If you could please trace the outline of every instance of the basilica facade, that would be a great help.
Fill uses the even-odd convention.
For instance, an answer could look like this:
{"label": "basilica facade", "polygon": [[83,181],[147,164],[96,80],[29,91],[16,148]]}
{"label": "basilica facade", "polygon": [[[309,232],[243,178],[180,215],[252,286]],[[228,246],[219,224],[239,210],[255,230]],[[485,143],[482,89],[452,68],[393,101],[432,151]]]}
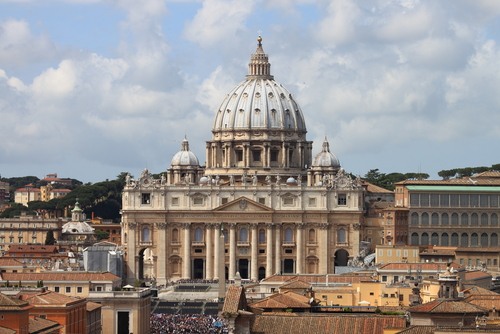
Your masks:
{"label": "basilica facade", "polygon": [[256,52],[251,55],[247,77],[226,95],[215,114],[211,139],[206,142],[205,166],[201,166],[198,159],[190,149],[187,138],[182,141],[180,151],[173,156],[169,168],[156,179],[145,169],[137,178],[127,177],[122,200],[122,239],[126,254],[128,282],[153,276],[158,284],[181,279],[219,279],[222,275],[231,280],[238,273],[243,279],[258,280],[276,273],[319,274],[335,273],[335,266],[345,266],[349,260],[358,255],[364,209],[364,189],[361,181],[345,173],[339,161],[331,151],[326,137],[321,147],[314,155],[312,142],[307,140],[304,114],[292,94],[271,76],[269,57],[263,51],[262,40],[259,36]]}

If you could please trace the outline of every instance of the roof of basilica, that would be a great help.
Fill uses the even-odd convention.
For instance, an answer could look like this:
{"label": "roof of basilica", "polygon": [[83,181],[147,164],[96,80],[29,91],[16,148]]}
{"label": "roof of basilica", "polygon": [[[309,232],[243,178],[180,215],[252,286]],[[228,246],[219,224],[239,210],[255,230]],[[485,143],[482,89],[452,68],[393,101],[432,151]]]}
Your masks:
{"label": "roof of basilica", "polygon": [[288,90],[276,81],[270,73],[270,65],[267,54],[264,53],[262,46],[262,39],[259,35],[257,48],[249,64],[249,72],[244,81],[240,83],[229,92],[221,104],[216,115],[213,127],[213,132],[230,131],[255,130],[259,131],[266,130],[289,131],[305,133],[306,129],[304,118],[301,109]]}

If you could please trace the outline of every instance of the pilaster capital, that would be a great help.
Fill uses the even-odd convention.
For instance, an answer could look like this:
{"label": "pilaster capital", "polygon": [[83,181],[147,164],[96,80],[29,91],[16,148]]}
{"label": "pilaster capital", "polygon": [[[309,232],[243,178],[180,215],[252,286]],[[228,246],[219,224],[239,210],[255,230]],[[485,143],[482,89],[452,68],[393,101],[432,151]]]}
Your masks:
{"label": "pilaster capital", "polygon": [[161,230],[165,230],[167,227],[167,223],[163,222],[159,223],[156,223],[156,225],[157,229]]}
{"label": "pilaster capital", "polygon": [[191,223],[182,223],[181,226],[181,228],[185,230],[189,230],[190,228]]}
{"label": "pilaster capital", "polygon": [[235,230],[237,225],[236,223],[228,223],[230,230]]}
{"label": "pilaster capital", "polygon": [[250,229],[253,230],[257,230],[258,226],[258,223],[250,223]]}
{"label": "pilaster capital", "polygon": [[331,224],[325,223],[320,223],[319,225],[318,223],[320,230],[328,230],[330,225]]}
{"label": "pilaster capital", "polygon": [[268,230],[272,230],[274,226],[274,223],[267,223],[266,226],[267,231]]}
{"label": "pilaster capital", "polygon": [[134,229],[139,225],[135,222],[129,222],[128,225],[129,229]]}
{"label": "pilaster capital", "polygon": [[297,223],[296,226],[298,230],[304,230],[306,228],[307,224],[302,222],[301,223]]}

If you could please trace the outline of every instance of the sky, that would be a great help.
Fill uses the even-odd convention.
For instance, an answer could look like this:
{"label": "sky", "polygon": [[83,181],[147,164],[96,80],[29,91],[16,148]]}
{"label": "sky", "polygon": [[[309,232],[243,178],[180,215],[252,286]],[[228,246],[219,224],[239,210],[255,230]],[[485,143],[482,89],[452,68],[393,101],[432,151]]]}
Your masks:
{"label": "sky", "polygon": [[323,139],[328,138],[331,149],[347,172],[362,176],[372,169],[387,173],[423,172],[436,179],[439,170],[464,167],[489,166],[500,162],[500,0],[210,0],[205,1],[115,0],[0,0],[0,173],[1,177],[36,176],[42,179],[46,174],[57,173],[59,177],[77,179],[85,183],[115,179],[122,171],[138,176],[145,167],[153,173],[165,172],[185,136],[203,166],[205,159],[205,142],[210,139],[215,113],[226,94],[246,77],[250,56],[256,49],[258,35],[262,35],[264,51],[268,54],[274,78],[291,92],[303,111],[308,132],[307,139],[314,141],[313,156],[320,152]]}

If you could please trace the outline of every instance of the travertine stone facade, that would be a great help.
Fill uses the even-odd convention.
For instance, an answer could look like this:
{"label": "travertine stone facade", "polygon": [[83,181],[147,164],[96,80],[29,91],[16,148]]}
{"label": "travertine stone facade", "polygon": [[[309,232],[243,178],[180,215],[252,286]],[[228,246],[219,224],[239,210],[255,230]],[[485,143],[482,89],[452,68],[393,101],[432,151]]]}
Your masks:
{"label": "travertine stone facade", "polygon": [[[219,263],[225,263],[226,278],[233,279],[238,271],[242,278],[256,280],[277,273],[333,273],[335,265],[346,265],[348,260],[358,254],[363,214],[364,192],[361,181],[344,173],[337,158],[332,154],[326,137],[320,152],[312,159],[312,142],[306,140],[306,128],[302,112],[290,93],[270,75],[270,65],[259,38],[256,52],[252,55],[246,80],[235,87],[225,98],[216,114],[211,140],[206,143],[206,166],[199,166],[197,157],[190,151],[187,139],[182,142],[181,149],[173,158],[169,170],[158,179],[154,179],[148,170],[144,170],[138,178],[128,177],[123,194],[122,227],[122,243],[126,249],[129,282],[153,276],[159,285],[171,280],[192,278],[219,279]],[[224,246],[219,237],[224,234]],[[223,246],[225,256],[219,255]]]}

